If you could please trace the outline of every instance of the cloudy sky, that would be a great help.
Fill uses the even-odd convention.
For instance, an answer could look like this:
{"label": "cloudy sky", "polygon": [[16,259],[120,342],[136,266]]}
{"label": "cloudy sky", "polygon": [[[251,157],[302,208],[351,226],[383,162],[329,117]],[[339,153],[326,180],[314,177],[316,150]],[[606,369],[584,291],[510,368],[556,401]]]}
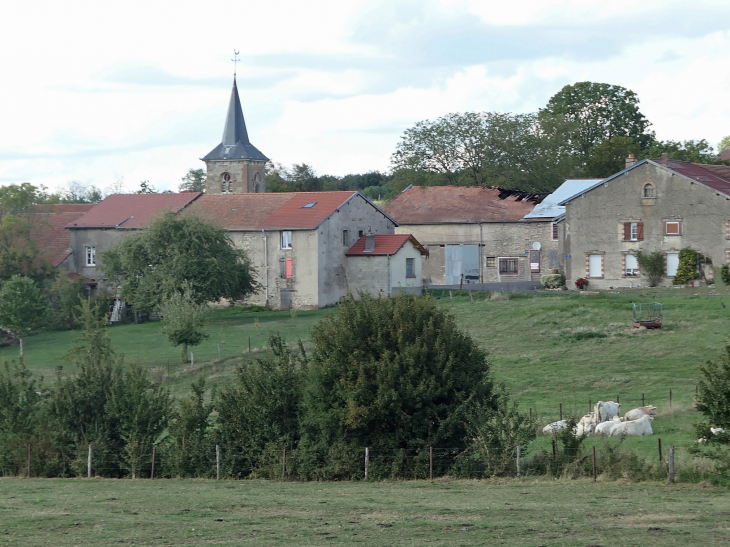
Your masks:
{"label": "cloudy sky", "polygon": [[186,170],[203,166],[199,159],[220,142],[232,79],[234,48],[239,50],[238,83],[251,142],[274,161],[284,164],[309,163],[320,174],[341,175],[389,168],[389,158],[402,132],[417,121],[459,111],[534,112],[565,85],[586,80],[621,85],[638,93],[642,110],[660,139],[708,139],[713,145],[730,132],[730,3],[726,0],[613,0],[525,0],[514,2],[487,0],[340,0],[215,2],[161,1],[87,2],[39,0],[4,4],[0,51],[0,184],[28,182],[55,190],[75,181],[108,189],[121,180],[130,192],[145,179],[159,189],[175,189]]}

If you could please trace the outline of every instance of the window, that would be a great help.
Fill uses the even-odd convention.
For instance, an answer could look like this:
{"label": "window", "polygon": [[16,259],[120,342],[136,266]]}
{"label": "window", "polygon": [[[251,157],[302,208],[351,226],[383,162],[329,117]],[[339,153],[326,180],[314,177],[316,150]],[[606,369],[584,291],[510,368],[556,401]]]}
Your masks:
{"label": "window", "polygon": [[638,262],[636,258],[633,254],[625,254],[625,270],[624,274],[627,276],[636,276],[640,275],[639,267]]}
{"label": "window", "polygon": [[643,193],[642,191],[643,198],[654,198],[656,197],[655,188],[653,184],[651,183],[646,183],[643,187]]}
{"label": "window", "polygon": [[623,225],[623,241],[639,241],[643,240],[643,222],[624,222]]}
{"label": "window", "polygon": [[232,180],[230,174],[226,173],[223,173],[221,179],[221,189],[222,193],[232,193]]}
{"label": "window", "polygon": [[496,257],[486,257],[486,266],[489,267],[495,267],[496,265]]}
{"label": "window", "polygon": [[665,272],[667,276],[672,277],[676,276],[677,271],[679,263],[679,252],[673,252],[671,253],[666,253],[665,256],[666,263],[665,268]]}
{"label": "window", "polygon": [[358,230],[358,236],[359,238],[363,236],[364,232],[363,230]]}
{"label": "window", "polygon": [[416,277],[415,272],[415,259],[413,258],[406,258],[406,277],[409,278],[414,278]]}
{"label": "window", "polygon": [[664,235],[681,235],[681,221],[664,221]]}
{"label": "window", "polygon": [[345,246],[349,246],[349,232],[346,228],[342,233],[342,244]]}
{"label": "window", "polygon": [[316,204],[316,202],[310,202],[306,204],[301,208],[313,208]]}
{"label": "window", "polygon": [[499,258],[499,275],[518,275],[518,258]]}
{"label": "window", "polygon": [[591,278],[600,278],[604,277],[603,268],[604,270],[603,259],[603,254],[588,254],[588,276]]}
{"label": "window", "polygon": [[91,246],[85,246],[85,250],[86,266],[89,267],[95,267],[95,247]]}
{"label": "window", "polygon": [[281,234],[281,249],[291,249],[292,247],[292,235],[291,231],[282,231]]}
{"label": "window", "polygon": [[254,175],[253,184],[253,191],[254,193],[258,193],[260,192],[261,180],[260,175],[257,171]]}
{"label": "window", "polygon": [[556,241],[559,239],[559,235],[558,224],[554,222],[553,221],[551,228],[551,239],[552,241]]}

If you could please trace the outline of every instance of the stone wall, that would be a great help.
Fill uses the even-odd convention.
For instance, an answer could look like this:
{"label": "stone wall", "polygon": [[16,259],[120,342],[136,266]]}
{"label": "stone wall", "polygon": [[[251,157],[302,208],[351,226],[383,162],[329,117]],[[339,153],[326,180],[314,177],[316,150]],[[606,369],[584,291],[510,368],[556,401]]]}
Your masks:
{"label": "stone wall", "polygon": [[223,176],[226,172],[230,175],[232,184],[232,193],[265,193],[265,171],[264,173],[265,162],[257,161],[233,160],[211,160],[206,162],[207,173],[206,184],[206,194],[219,194],[224,193],[222,189]]}

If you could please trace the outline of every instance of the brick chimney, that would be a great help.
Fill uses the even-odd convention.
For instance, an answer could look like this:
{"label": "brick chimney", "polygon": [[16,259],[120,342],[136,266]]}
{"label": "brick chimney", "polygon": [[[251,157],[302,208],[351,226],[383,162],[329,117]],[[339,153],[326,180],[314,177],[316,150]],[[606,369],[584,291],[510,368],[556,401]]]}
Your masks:
{"label": "brick chimney", "polygon": [[375,236],[372,232],[368,231],[365,235],[365,245],[364,252],[373,252],[375,249]]}
{"label": "brick chimney", "polygon": [[666,167],[668,167],[669,155],[667,152],[663,152],[661,155],[661,164]]}
{"label": "brick chimney", "polygon": [[636,159],[633,153],[629,153],[627,158],[625,160],[625,167],[628,168],[636,164]]}

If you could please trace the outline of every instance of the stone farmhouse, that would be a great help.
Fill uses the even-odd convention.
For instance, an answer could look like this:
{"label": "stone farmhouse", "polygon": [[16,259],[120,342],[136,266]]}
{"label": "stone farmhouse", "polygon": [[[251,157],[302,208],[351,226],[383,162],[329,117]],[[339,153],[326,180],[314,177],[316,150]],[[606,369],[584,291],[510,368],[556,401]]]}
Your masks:
{"label": "stone farmhouse", "polygon": [[428,252],[430,258],[424,264],[423,276],[425,285],[434,286],[519,281],[533,281],[539,284],[540,276],[559,266],[557,232],[553,230],[553,217],[551,211],[542,216],[527,217],[545,195],[506,191],[495,188],[446,186],[430,187],[410,186],[394,199],[384,210],[399,224],[394,231],[398,234],[412,234]]}
{"label": "stone farmhouse", "polygon": [[636,251],[663,253],[665,266],[662,285],[670,285],[677,271],[679,250],[686,247],[699,251],[712,259],[715,268],[730,262],[730,166],[697,164],[670,160],[666,153],[660,160],[645,160],[638,162],[631,156],[627,159],[626,169],[570,196],[560,203],[565,206],[565,216],[559,219],[561,269],[566,275],[570,288],[577,278],[588,277],[591,288],[602,289],[617,287],[648,286],[648,278],[641,270],[635,256]]}

